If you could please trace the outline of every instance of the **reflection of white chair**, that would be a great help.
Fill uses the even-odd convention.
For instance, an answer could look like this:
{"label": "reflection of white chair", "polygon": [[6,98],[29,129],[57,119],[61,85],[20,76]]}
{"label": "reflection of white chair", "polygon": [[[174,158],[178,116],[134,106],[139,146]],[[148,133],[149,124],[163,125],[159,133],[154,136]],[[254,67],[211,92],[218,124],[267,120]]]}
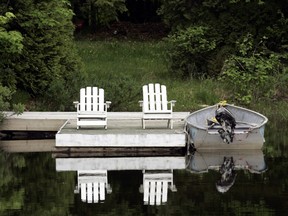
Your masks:
{"label": "reflection of white chair", "polygon": [[[168,102],[167,99],[167,94],[166,87],[165,85],[161,85],[157,83],[155,84],[149,83],[151,84],[145,85],[142,87],[143,93],[143,101],[139,101],[142,108],[143,115],[142,120],[142,126],[144,130],[145,128],[145,120],[168,120],[168,127],[170,124],[170,128],[173,129],[173,120],[172,116],[173,110],[173,105],[174,107],[176,101],[174,100]],[[170,104],[170,106],[168,109],[168,104]]]}
{"label": "reflection of white chair", "polygon": [[76,186],[75,193],[79,193],[80,189],[81,197],[82,202],[93,203],[103,202],[105,199],[105,192],[107,191],[108,194],[112,192],[112,190],[109,185],[108,182],[107,174],[107,170],[90,170],[86,171],[78,171],[78,185]]}
{"label": "reflection of white chair", "polygon": [[168,188],[173,192],[177,191],[176,187],[173,183],[173,170],[153,171],[145,171],[144,169],[143,174],[143,185],[140,186],[139,191],[144,194],[143,200],[145,205],[159,205],[164,204],[167,202],[168,194]]}
{"label": "reflection of white chair", "polygon": [[82,126],[104,126],[106,130],[107,128],[107,110],[112,102],[108,101],[104,102],[104,91],[102,88],[94,87],[87,87],[85,88],[81,88],[80,91],[80,102],[76,101],[74,103],[77,108],[77,129],[79,129],[81,125]]}

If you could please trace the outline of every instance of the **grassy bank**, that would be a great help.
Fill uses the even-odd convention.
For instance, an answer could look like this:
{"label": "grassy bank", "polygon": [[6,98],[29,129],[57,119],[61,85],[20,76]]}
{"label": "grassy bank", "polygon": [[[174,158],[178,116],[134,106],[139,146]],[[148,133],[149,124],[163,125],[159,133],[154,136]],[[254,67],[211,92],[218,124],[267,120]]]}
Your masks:
{"label": "grassy bank", "polygon": [[[162,41],[148,41],[144,42],[136,41],[91,41],[86,39],[75,41],[78,52],[83,62],[84,70],[87,74],[87,79],[80,82],[82,87],[88,86],[98,86],[105,89],[105,99],[113,102],[110,111],[141,111],[138,101],[142,99],[142,86],[148,83],[157,82],[166,85],[168,89],[168,99],[177,101],[174,111],[186,111],[190,112],[200,109],[202,104],[211,105],[223,100],[227,100],[227,94],[222,85],[216,80],[211,79],[203,80],[185,80],[177,78],[172,73],[168,71],[168,64],[164,58],[165,43]],[[21,91],[17,91],[13,98],[13,103],[24,103],[27,111],[75,111],[72,101],[79,99],[79,87],[74,86],[74,90],[75,94],[70,95],[64,94],[62,90],[58,97],[53,98],[55,103],[51,104],[51,98],[31,98],[27,92]],[[246,107],[262,113],[272,119],[288,119],[288,102],[283,100],[281,101],[264,101],[264,100],[244,107]],[[59,103],[66,104],[65,109],[60,107]],[[228,100],[229,103],[233,103],[241,105],[234,101]]]}
{"label": "grassy bank", "polygon": [[167,63],[165,62],[163,53],[165,48],[164,42],[159,42],[112,41],[94,41],[82,40],[76,42],[80,55],[84,63],[88,78],[86,85],[102,86],[106,91],[106,99],[112,101],[112,111],[141,111],[137,101],[142,100],[142,85],[152,82],[158,82],[167,86],[168,90],[168,99],[173,99],[177,100],[175,111],[191,111],[199,109],[199,104],[213,104],[225,98],[224,90],[219,89],[217,82],[210,80],[185,80],[177,79],[171,75],[168,70]]}

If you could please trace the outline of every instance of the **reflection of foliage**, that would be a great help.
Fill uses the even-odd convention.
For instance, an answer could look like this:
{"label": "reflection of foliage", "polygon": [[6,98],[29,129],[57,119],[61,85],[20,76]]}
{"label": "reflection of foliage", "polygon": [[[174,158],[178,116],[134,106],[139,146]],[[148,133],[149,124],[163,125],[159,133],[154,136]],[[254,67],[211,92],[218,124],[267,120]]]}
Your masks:
{"label": "reflection of foliage", "polygon": [[23,173],[24,178],[25,194],[25,204],[22,209],[23,215],[37,216],[41,215],[46,216],[51,216],[68,215],[69,206],[73,201],[74,179],[75,173],[57,173],[55,170],[55,162],[50,154],[30,154],[26,156],[27,169]]}
{"label": "reflection of foliage", "polygon": [[252,174],[248,172],[237,171],[237,178],[234,186],[227,193],[223,194],[216,191],[215,184],[219,177],[219,173],[214,171],[210,171],[206,173],[198,174],[194,174],[183,171],[174,171],[174,180],[178,190],[176,194],[169,194],[169,205],[174,207],[169,209],[169,215],[241,215],[246,213],[254,215],[263,215],[268,212],[272,211],[267,205],[269,202],[270,195],[268,192],[263,193],[263,189],[265,182],[265,177],[266,173],[262,174]]}
{"label": "reflection of foliage", "polygon": [[11,155],[1,152],[0,153],[0,192],[1,196],[0,203],[0,215],[6,211],[11,209],[15,210],[23,208],[25,189],[21,186],[22,180],[17,174],[18,170],[19,171],[26,166],[24,157],[21,155]]}
{"label": "reflection of foliage", "polygon": [[9,211],[9,216],[14,211],[21,209],[21,215],[53,216],[68,215],[69,205],[73,202],[74,179],[75,173],[57,173],[55,170],[55,164],[53,159],[50,154],[45,154],[9,155],[1,153],[0,156],[0,192],[1,196],[0,201],[0,215],[6,215]]}
{"label": "reflection of foliage", "polygon": [[[23,207],[24,197],[24,190],[22,187],[22,189],[14,191],[9,191],[10,196],[8,200],[5,196],[5,199],[2,198],[0,202],[0,214],[2,215],[1,211],[2,212],[6,212],[5,211],[13,209],[14,210],[21,209]],[[3,195],[2,192],[1,195]]]}
{"label": "reflection of foliage", "polygon": [[288,153],[287,149],[288,145],[288,132],[287,134],[288,128],[288,124],[287,120],[283,120],[282,118],[271,117],[265,129],[265,135],[266,141],[264,147],[264,152],[271,157],[288,157]]}

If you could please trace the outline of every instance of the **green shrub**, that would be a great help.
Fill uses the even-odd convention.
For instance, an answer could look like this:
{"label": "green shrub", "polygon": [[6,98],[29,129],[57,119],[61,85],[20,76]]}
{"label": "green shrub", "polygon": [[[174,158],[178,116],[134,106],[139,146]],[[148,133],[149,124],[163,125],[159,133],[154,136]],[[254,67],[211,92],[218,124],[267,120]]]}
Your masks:
{"label": "green shrub", "polygon": [[112,102],[110,108],[111,111],[134,111],[138,109],[139,107],[138,101],[140,97],[141,90],[141,86],[138,86],[136,81],[132,76],[121,74],[110,74],[108,79],[103,80],[99,81],[99,85],[98,86],[103,88],[107,90],[106,92],[105,90],[105,100],[108,100]]}
{"label": "green shrub", "polygon": [[[5,2],[0,4],[0,8],[6,10],[12,10],[16,17],[11,25],[6,27],[6,29],[14,28],[15,32],[14,39],[18,35],[18,45],[21,41],[21,45],[16,46],[22,51],[8,60],[1,64],[1,73],[5,73],[5,78],[8,73],[9,82],[15,82],[18,89],[24,90],[35,96],[42,96],[50,85],[53,80],[60,78],[64,79],[71,74],[81,73],[81,69],[77,58],[76,51],[73,45],[73,34],[74,28],[71,20],[73,13],[69,7],[68,0],[35,1],[31,0],[24,1],[19,0]],[[0,37],[0,44],[4,41]],[[11,86],[8,82],[6,86]],[[20,33],[15,36],[16,32]]]}
{"label": "green shrub", "polygon": [[287,89],[288,83],[287,67],[283,60],[288,59],[288,55],[283,55],[267,50],[263,43],[255,45],[251,34],[249,34],[237,41],[237,45],[239,52],[226,60],[222,70],[221,80],[227,85],[230,91],[232,99],[244,104],[248,104],[259,101],[261,99],[277,99],[277,93],[279,96],[279,90],[283,89]]}
{"label": "green shrub", "polygon": [[209,32],[209,28],[202,26],[193,26],[195,27],[190,27],[184,30],[181,30],[172,35],[169,36],[167,40],[169,42],[167,51],[168,63],[170,63],[170,70],[174,73],[181,77],[200,78],[207,77],[207,65],[209,53],[215,49],[216,45],[216,41],[211,36]]}
{"label": "green shrub", "polygon": [[5,117],[4,113],[1,111],[10,111],[10,110],[14,111],[15,114],[21,114],[24,110],[24,106],[21,104],[20,103],[16,104],[12,104],[11,102],[11,98],[14,92],[14,91],[8,88],[9,87],[3,87],[0,83],[0,122],[2,122]]}
{"label": "green shrub", "polygon": [[118,15],[127,11],[126,5],[125,4],[125,0],[87,0],[87,1],[83,3],[80,7],[84,17],[88,20],[89,24],[89,26],[108,26],[111,21],[119,20],[118,19]]}
{"label": "green shrub", "polygon": [[1,55],[0,62],[0,84],[14,88],[15,88],[16,82],[16,78],[15,73],[12,66],[11,68],[11,66],[17,57],[22,53],[23,47],[23,38],[22,34],[18,31],[9,26],[13,23],[16,17],[13,13],[9,12],[6,12],[4,16],[0,15],[0,57]]}

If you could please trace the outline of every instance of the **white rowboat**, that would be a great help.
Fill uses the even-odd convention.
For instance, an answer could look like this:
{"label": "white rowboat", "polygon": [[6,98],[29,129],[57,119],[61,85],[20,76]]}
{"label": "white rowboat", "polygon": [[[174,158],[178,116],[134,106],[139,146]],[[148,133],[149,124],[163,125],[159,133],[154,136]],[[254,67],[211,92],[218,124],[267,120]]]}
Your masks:
{"label": "white rowboat", "polygon": [[234,123],[236,123],[231,133],[234,136],[230,142],[225,142],[226,140],[221,135],[219,130],[222,130],[224,124],[218,123],[212,124],[208,124],[209,120],[215,117],[215,113],[219,108],[219,104],[215,104],[217,105],[207,107],[192,113],[186,117],[186,130],[188,134],[188,144],[193,146],[196,149],[261,149],[265,141],[264,134],[265,125],[268,120],[265,116],[257,112],[244,108],[228,104],[223,105],[229,114],[231,114],[235,120]]}

